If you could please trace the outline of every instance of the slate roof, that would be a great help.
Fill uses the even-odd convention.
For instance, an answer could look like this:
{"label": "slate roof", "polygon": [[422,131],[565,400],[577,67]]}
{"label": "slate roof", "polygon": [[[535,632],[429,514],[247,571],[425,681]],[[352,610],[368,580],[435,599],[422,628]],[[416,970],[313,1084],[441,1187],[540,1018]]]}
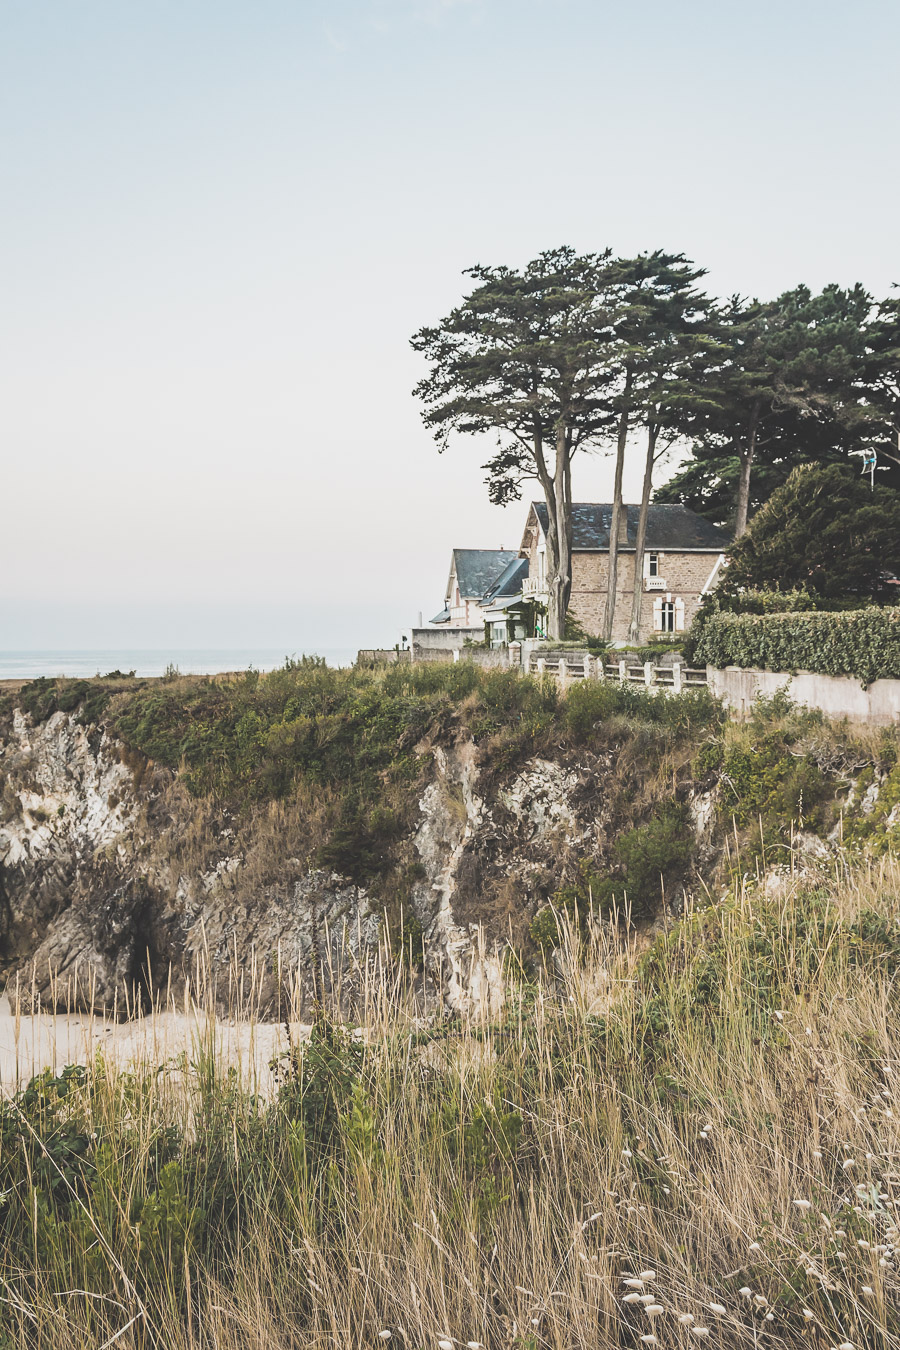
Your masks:
{"label": "slate roof", "polygon": [[[650,504],[648,512],[646,547],[647,551],[724,551],[731,542],[727,534],[681,504]],[[573,551],[608,551],[612,505],[604,503],[573,503]],[[619,546],[626,551],[635,547],[639,510],[639,505],[627,505],[627,543]],[[547,503],[535,501],[532,506],[545,533],[548,525]]]}
{"label": "slate roof", "polygon": [[503,600],[507,597],[517,595],[521,592],[522,584],[529,571],[529,564],[527,559],[514,557],[483,595],[483,603]]}
{"label": "slate roof", "polygon": [[453,551],[457,582],[461,599],[480,599],[493,584],[510,563],[518,559],[518,550],[457,549]]}

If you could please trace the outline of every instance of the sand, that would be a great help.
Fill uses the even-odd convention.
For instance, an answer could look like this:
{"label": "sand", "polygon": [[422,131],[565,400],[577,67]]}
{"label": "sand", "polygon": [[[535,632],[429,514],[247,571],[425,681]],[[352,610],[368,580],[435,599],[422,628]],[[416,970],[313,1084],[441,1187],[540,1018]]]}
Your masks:
{"label": "sand", "polygon": [[[217,1056],[223,1065],[237,1067],[243,1082],[264,1095],[270,1095],[275,1085],[269,1062],[287,1049],[287,1034],[283,1024],[216,1020],[198,1012],[157,1012],[121,1023],[88,1014],[65,1014],[15,1015],[6,997],[0,997],[0,1091],[9,1093],[46,1068],[58,1072],[68,1064],[86,1064],[99,1049],[106,1060],[122,1069],[135,1062],[154,1067],[174,1062],[182,1053],[195,1060],[201,1046],[208,1046],[213,1036]],[[299,1023],[291,1026],[292,1039],[301,1040],[309,1033],[309,1026]]]}

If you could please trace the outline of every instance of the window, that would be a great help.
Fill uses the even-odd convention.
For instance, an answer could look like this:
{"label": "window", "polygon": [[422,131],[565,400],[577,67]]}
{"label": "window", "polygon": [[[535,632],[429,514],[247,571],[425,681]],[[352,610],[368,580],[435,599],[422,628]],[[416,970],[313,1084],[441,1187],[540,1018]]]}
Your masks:
{"label": "window", "polygon": [[659,614],[659,631],[666,632],[674,632],[676,628],[676,607],[673,601],[666,600],[661,602]]}
{"label": "window", "polygon": [[659,564],[661,556],[657,553],[650,553],[648,557],[648,576],[653,578],[660,576]]}

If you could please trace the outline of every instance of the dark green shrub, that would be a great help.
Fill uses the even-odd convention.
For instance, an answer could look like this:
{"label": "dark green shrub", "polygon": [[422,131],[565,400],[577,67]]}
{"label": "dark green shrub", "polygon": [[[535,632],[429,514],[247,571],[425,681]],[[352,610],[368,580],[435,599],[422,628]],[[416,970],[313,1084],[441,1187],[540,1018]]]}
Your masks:
{"label": "dark green shrub", "polygon": [[866,685],[879,678],[900,678],[900,609],[872,607],[842,612],[739,614],[722,611],[710,614],[703,622],[699,636],[693,640],[693,661],[721,668],[729,665],[789,672],[804,670],[832,676],[856,676]]}
{"label": "dark green shrub", "polygon": [[758,825],[761,820],[764,840],[785,840],[793,822],[814,829],[821,829],[825,822],[825,804],[832,798],[832,788],[811,757],[793,755],[778,735],[764,735],[751,744],[730,745],[725,755],[721,773],[723,792],[720,813],[724,821],[733,819],[739,828]]}
{"label": "dark green shrub", "polygon": [[692,859],[693,838],[686,806],[676,802],[668,802],[659,807],[649,822],[625,833],[617,840],[614,850],[625,872],[621,886],[613,884],[613,891],[626,892],[633,914],[656,910],[664,891],[682,879]]}

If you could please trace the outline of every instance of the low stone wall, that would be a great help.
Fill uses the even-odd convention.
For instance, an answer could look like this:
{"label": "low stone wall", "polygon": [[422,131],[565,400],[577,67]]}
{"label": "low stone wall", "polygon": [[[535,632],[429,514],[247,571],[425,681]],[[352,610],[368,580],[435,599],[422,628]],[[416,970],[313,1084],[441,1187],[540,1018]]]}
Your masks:
{"label": "low stone wall", "polygon": [[411,663],[414,654],[408,649],[359,649],[357,657],[357,665],[366,666],[386,664]]}
{"label": "low stone wall", "polygon": [[454,654],[459,661],[469,661],[483,668],[507,668],[511,663],[508,648],[476,648],[464,648]]}
{"label": "low stone wall", "polygon": [[456,656],[456,649],[450,648],[420,647],[416,646],[413,650],[413,658],[415,662],[436,663],[452,663]]}
{"label": "low stone wall", "polygon": [[445,625],[438,627],[415,627],[405,630],[408,642],[417,654],[429,649],[443,649],[464,648],[466,641],[482,642],[484,636],[484,625],[465,627],[455,627]]}
{"label": "low stone wall", "polygon": [[721,669],[707,667],[708,686],[712,693],[723,699],[725,705],[739,716],[747,716],[757,696],[770,697],[782,689],[794,703],[819,710],[829,717],[877,725],[887,725],[900,721],[900,680],[878,680],[865,689],[857,678],[828,676],[804,671],[794,673],[732,667]]}

